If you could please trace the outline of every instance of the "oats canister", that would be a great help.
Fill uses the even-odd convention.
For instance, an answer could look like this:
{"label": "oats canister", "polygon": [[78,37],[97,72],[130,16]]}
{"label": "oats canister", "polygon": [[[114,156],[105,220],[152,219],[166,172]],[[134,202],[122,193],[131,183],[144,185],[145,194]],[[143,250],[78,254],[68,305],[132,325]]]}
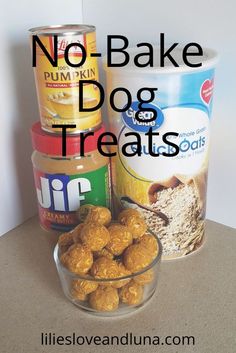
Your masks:
{"label": "oats canister", "polygon": [[53,230],[62,232],[67,231],[73,228],[79,223],[78,212],[79,207],[84,204],[90,204],[110,207],[110,186],[109,159],[101,155],[97,149],[97,142],[98,138],[105,130],[103,126],[98,130],[94,132],[94,135],[86,138],[84,148],[84,157],[81,156],[80,136],[73,135],[67,137],[67,157],[62,157],[62,137],[55,134],[48,134],[42,130],[39,122],[33,125],[31,131],[32,142],[34,150],[32,158],[38,206],[40,223],[43,228],[47,230]]}
{"label": "oats canister", "polygon": [[[96,52],[96,34],[94,26],[86,25],[74,25],[65,25],[38,27],[30,29],[31,37],[33,44],[33,36],[37,36],[39,42],[36,42],[35,49],[32,44],[32,56],[35,57],[35,65],[34,69],[41,123],[43,130],[54,133],[61,133],[61,128],[53,128],[52,125],[60,124],[75,124],[76,128],[67,129],[67,132],[74,133],[97,129],[101,124],[101,113],[99,109],[91,112],[82,112],[79,105],[79,82],[89,80],[94,82],[98,81],[98,69],[97,58],[92,55]],[[84,82],[83,87],[83,92],[82,96],[84,108],[93,108],[97,106],[100,95],[96,84]],[[55,36],[57,39],[57,48],[54,47],[54,43]],[[50,56],[53,62],[50,62],[48,56]],[[64,57],[66,52],[67,60]],[[87,58],[84,62],[82,58]],[[45,51],[41,47],[43,46]],[[82,65],[78,65],[82,62]]]}
{"label": "oats canister", "polygon": [[[192,252],[200,247],[204,238],[204,227],[209,149],[209,135],[211,122],[212,102],[214,83],[214,74],[217,56],[214,50],[203,49],[202,66],[197,68],[192,68],[184,64],[182,57],[182,49],[176,49],[176,57],[179,63],[179,67],[175,67],[169,63],[166,67],[161,67],[159,62],[154,62],[154,67],[140,67],[134,66],[134,58],[139,52],[137,48],[128,50],[130,57],[129,64],[124,67],[107,67],[105,62],[108,96],[116,87],[124,87],[131,93],[132,102],[129,108],[122,112],[116,112],[108,106],[111,131],[118,136],[117,156],[112,158],[112,184],[116,208],[130,207],[137,208],[143,213],[149,227],[160,238],[163,248],[163,259],[181,257]],[[135,115],[139,108],[139,102],[137,98],[137,91],[144,87],[156,88],[154,100],[144,106],[144,111],[140,112],[136,120]],[[116,103],[118,107],[126,107],[128,98],[122,93],[116,95]],[[151,128],[156,134],[152,136],[151,151],[147,148],[149,144],[148,132]],[[132,132],[140,135],[140,154],[135,153],[137,149],[137,140]],[[171,136],[168,141],[162,139],[163,134],[174,132],[179,136]],[[123,53],[116,53],[117,58],[113,58],[114,62],[123,62]],[[129,144],[127,151],[132,157],[123,155],[122,150],[123,144]],[[165,153],[170,154],[176,151],[171,142],[180,150],[174,157],[166,157]],[[156,120],[151,121],[150,108],[157,112]],[[155,48],[156,58],[160,57],[160,49]],[[150,92],[143,92],[146,100],[150,97]],[[193,61],[199,62],[199,58],[194,57]]]}

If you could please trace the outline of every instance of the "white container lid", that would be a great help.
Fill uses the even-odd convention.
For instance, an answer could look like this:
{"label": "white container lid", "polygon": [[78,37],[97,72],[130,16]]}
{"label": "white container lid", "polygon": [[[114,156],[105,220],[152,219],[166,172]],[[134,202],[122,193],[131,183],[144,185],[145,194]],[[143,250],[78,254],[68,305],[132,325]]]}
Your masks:
{"label": "white container lid", "polygon": [[[175,67],[171,61],[166,56],[164,62],[165,66],[163,67],[160,66],[160,48],[156,46],[153,46],[153,67],[148,66],[146,67],[137,67],[134,63],[134,57],[139,54],[148,53],[148,47],[132,48],[124,50],[131,56],[129,62],[126,66],[118,67],[107,67],[107,58],[105,55],[103,58],[103,64],[105,71],[111,74],[114,73],[114,74],[129,73],[129,74],[136,73],[158,74],[183,73],[192,73],[198,71],[204,71],[211,68],[215,67],[218,61],[218,55],[216,51],[212,49],[208,48],[203,48],[203,54],[201,57],[200,55],[192,56],[189,54],[188,61],[192,64],[202,63],[201,67],[191,67],[185,64],[182,57],[183,47],[175,48],[171,52],[170,54],[177,63],[178,63],[179,67]],[[124,54],[120,53],[113,53],[112,56],[112,63],[120,63],[124,61]],[[138,59],[139,63],[146,63],[149,57],[144,55]],[[195,53],[194,50],[189,49],[189,53]],[[167,46],[166,50],[169,48]]]}

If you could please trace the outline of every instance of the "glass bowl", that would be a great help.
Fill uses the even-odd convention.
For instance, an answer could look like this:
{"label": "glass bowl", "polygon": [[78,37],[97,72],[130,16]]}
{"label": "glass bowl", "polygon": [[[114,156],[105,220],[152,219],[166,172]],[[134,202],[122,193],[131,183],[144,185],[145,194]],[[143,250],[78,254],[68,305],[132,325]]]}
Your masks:
{"label": "glass bowl", "polygon": [[[154,233],[149,230],[147,232],[154,236],[158,246],[158,252],[151,264],[140,271],[123,277],[108,279],[96,279],[89,275],[84,275],[84,276],[73,273],[63,266],[60,260],[60,251],[57,243],[54,251],[54,259],[65,296],[74,304],[82,310],[94,315],[103,316],[117,316],[131,313],[144,306],[151,298],[155,292],[159,275],[160,266],[162,251],[162,246],[160,241]],[[107,306],[97,310],[90,306],[90,301],[95,300],[100,300],[101,297],[96,297],[91,293],[83,298],[78,298],[73,292],[73,286],[78,281],[82,281],[89,287],[99,288],[102,292],[102,299],[106,303],[109,298],[105,296],[112,296],[113,303],[116,302],[115,306]],[[117,298],[119,295],[119,303],[117,308]],[[133,305],[133,299],[135,302]]]}

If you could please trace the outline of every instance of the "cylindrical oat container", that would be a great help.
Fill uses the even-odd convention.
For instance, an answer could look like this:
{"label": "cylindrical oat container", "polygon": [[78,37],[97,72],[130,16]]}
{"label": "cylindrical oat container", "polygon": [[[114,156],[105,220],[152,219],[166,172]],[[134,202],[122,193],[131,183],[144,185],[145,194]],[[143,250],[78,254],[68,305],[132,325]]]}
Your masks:
{"label": "cylindrical oat container", "polygon": [[[157,64],[152,68],[138,68],[132,65],[133,59],[139,51],[131,49],[129,53],[131,58],[130,63],[126,67],[118,68],[109,68],[105,66],[107,77],[107,91],[109,96],[111,91],[118,87],[124,87],[130,91],[132,96],[132,103],[129,109],[121,113],[116,112],[109,106],[109,118],[111,130],[118,136],[118,143],[117,156],[112,159],[112,184],[116,208],[131,207],[138,208],[143,214],[147,221],[149,226],[159,237],[163,246],[163,258],[168,259],[181,257],[194,251],[202,244],[204,237],[204,224],[206,204],[206,194],[209,148],[209,134],[211,118],[213,89],[214,85],[214,72],[216,61],[216,53],[209,49],[204,49],[204,55],[200,59],[202,66],[198,68],[191,68],[181,63],[179,67],[168,66],[163,68]],[[134,118],[138,108],[137,91],[143,87],[156,88],[154,101],[147,103],[143,107],[155,109],[157,116],[156,121],[148,122],[152,116],[148,110],[139,114],[140,121]],[[126,152],[131,154],[137,151],[137,137],[126,133],[139,133],[140,139],[140,155],[124,156],[122,146],[126,144]],[[123,92],[116,94],[116,105],[123,108],[127,103],[127,96]],[[151,147],[148,151],[149,138],[146,134],[151,127],[154,133],[160,133],[152,137]],[[180,152],[174,157],[168,157],[162,154],[173,154],[176,148],[169,142],[178,146]],[[170,136],[167,141],[162,138],[164,133],[176,132],[179,136]],[[145,99],[150,98],[150,93],[144,92],[141,96]],[[117,62],[121,62],[124,58],[117,53]],[[160,55],[159,50],[155,47],[155,55]],[[176,55],[181,58],[181,49]],[[199,62],[199,57],[195,57],[196,62]]]}
{"label": "cylindrical oat container", "polygon": [[[41,123],[43,129],[49,132],[56,133],[61,133],[61,128],[53,128],[52,125],[57,124],[75,124],[76,128],[68,128],[66,132],[75,133],[97,129],[101,124],[101,113],[99,109],[91,112],[82,112],[79,105],[79,82],[85,80],[98,81],[98,66],[96,57],[90,55],[96,52],[96,34],[94,26],[86,25],[59,25],[57,26],[51,26],[39,27],[30,29],[31,37],[31,41],[33,35],[38,36],[40,41],[46,49],[51,58],[55,59],[54,36],[57,36],[57,50],[58,60],[56,68],[52,65],[40,46],[36,43],[36,66],[34,69]],[[97,106],[100,98],[99,90],[95,84],[91,83],[87,84],[83,83],[83,106],[86,108],[93,108]],[[75,67],[70,64],[76,65],[80,63],[84,54],[80,46],[71,46],[68,52],[69,64],[65,61],[65,53],[67,46],[73,43],[78,43],[83,46],[86,52],[86,59],[83,65]]]}

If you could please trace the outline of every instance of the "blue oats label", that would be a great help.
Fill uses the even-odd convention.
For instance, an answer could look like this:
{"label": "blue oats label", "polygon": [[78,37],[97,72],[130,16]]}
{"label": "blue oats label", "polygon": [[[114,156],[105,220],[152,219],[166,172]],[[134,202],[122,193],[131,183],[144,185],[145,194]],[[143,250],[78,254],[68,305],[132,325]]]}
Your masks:
{"label": "blue oats label", "polygon": [[[144,107],[144,111],[139,112],[140,108],[139,107],[140,102],[136,101],[131,103],[131,107],[126,111],[122,113],[122,117],[124,124],[125,125],[132,130],[133,130],[137,132],[143,133],[147,132],[151,127],[153,131],[154,130],[157,130],[162,124],[164,120],[164,118],[162,110],[157,106],[153,104],[149,103],[147,103],[143,105]],[[154,119],[153,120],[154,116],[153,109],[156,113],[156,118]],[[136,119],[136,114],[138,115],[138,119]],[[150,110],[145,110],[145,108],[148,109]]]}

